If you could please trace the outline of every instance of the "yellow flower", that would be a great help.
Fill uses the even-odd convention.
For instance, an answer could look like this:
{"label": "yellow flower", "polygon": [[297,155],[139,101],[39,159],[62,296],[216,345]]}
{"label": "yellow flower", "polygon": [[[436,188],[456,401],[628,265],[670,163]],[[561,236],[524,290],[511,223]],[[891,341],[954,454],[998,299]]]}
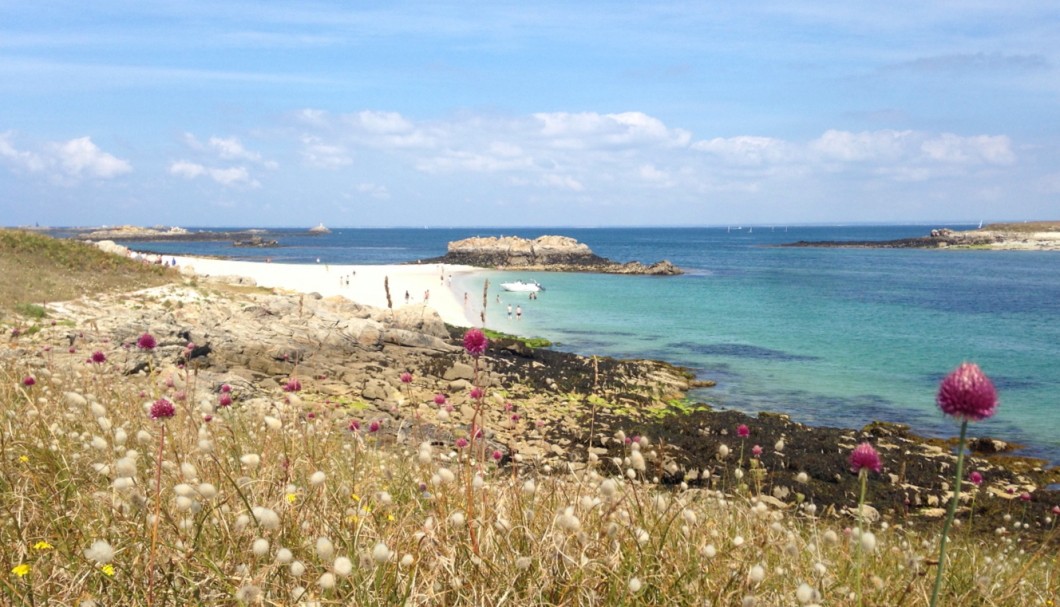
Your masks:
{"label": "yellow flower", "polygon": [[390,521],[394,521],[395,519],[395,518],[392,513],[387,515],[387,520]]}
{"label": "yellow flower", "polygon": [[351,495],[351,500],[357,502],[361,501],[360,500],[360,497],[355,493]]}
{"label": "yellow flower", "polygon": [[26,455],[22,455],[20,456],[19,457],[19,461],[22,463],[28,463],[30,458]]}
{"label": "yellow flower", "polygon": [[11,570],[11,573],[21,578],[28,574],[30,571],[30,565],[23,563],[18,565]]}
{"label": "yellow flower", "polygon": [[48,550],[54,548],[51,544],[46,541],[39,541],[33,545],[33,548],[37,550]]}
{"label": "yellow flower", "polygon": [[295,504],[297,500],[298,499],[296,494],[294,493],[287,493],[285,497],[286,501],[290,504]]}
{"label": "yellow flower", "polygon": [[354,514],[348,516],[348,521],[352,523],[353,524],[357,524],[359,520],[358,516]]}
{"label": "yellow flower", "polygon": [[106,564],[100,567],[101,572],[108,576],[113,577],[115,574],[115,567],[111,564]]}

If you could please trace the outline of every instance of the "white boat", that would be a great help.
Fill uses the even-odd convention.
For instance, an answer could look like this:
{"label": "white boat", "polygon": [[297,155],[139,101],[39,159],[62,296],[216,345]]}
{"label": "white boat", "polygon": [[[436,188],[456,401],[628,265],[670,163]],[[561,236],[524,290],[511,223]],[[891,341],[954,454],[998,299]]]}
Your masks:
{"label": "white boat", "polygon": [[501,287],[506,291],[513,292],[538,292],[543,291],[546,289],[535,281],[531,282],[520,281],[501,283]]}

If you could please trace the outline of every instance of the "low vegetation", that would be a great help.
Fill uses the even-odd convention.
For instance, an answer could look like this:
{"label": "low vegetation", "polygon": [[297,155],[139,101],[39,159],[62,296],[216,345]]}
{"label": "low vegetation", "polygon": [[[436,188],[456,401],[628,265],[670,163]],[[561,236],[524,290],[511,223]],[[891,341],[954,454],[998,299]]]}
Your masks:
{"label": "low vegetation", "polygon": [[41,320],[43,313],[40,304],[71,299],[85,295],[106,292],[118,292],[165,284],[178,279],[178,275],[172,270],[103,252],[92,245],[71,240],[57,239],[33,232],[8,229],[0,229],[0,298],[0,319],[16,316],[26,317],[27,321]]}

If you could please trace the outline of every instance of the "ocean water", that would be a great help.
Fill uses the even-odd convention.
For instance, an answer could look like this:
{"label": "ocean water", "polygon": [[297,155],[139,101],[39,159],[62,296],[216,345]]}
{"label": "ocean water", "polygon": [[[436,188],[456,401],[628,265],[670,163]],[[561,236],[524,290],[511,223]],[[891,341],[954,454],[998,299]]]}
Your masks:
{"label": "ocean water", "polygon": [[[752,412],[779,411],[807,424],[859,427],[873,420],[907,423],[924,435],[955,436],[958,424],[939,413],[933,399],[940,379],[964,360],[978,363],[997,385],[1002,403],[994,419],[972,425],[970,435],[991,436],[1026,445],[1024,452],[1060,464],[1060,252],[783,248],[772,245],[800,240],[879,240],[925,235],[930,226],[870,226],[836,227],[733,226],[717,228],[485,229],[339,229],[326,236],[306,236],[296,229],[270,232],[284,246],[276,249],[236,249],[225,243],[137,243],[131,246],[166,253],[200,254],[301,263],[396,263],[442,255],[448,241],[471,236],[565,234],[588,244],[596,253],[619,261],[668,259],[688,272],[678,277],[615,276],[587,274],[490,272],[455,282],[453,289],[471,292],[476,302],[486,277],[491,283],[487,325],[498,330],[550,338],[560,349],[586,354],[660,359],[694,368],[701,378],[717,380],[717,387],[695,391],[692,397],[718,406]],[[548,289],[536,300],[499,290],[500,282],[517,278],[538,280]],[[523,307],[523,320],[507,319],[503,308],[508,302]]]}

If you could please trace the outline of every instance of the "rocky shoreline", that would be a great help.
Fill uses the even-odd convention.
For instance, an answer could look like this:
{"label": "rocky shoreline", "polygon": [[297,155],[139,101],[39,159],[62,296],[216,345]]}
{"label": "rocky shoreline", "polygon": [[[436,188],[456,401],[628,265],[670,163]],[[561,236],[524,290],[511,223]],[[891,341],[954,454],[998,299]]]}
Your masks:
{"label": "rocky shoreline", "polygon": [[[234,387],[234,406],[271,411],[281,407],[346,425],[350,418],[379,423],[387,440],[411,442],[426,439],[445,444],[466,432],[472,413],[471,386],[487,388],[486,436],[510,465],[557,471],[579,470],[587,456],[622,461],[628,454],[626,437],[649,436],[648,465],[659,482],[722,490],[735,496],[753,494],[783,509],[813,502],[823,516],[848,517],[857,497],[857,477],[849,472],[846,459],[855,443],[869,439],[881,452],[885,468],[869,482],[869,501],[877,515],[894,524],[932,523],[944,514],[955,459],[947,442],[918,437],[902,426],[878,423],[859,430],[805,426],[777,413],[751,417],[735,411],[717,411],[686,398],[690,388],[705,385],[687,370],[660,362],[589,357],[531,348],[519,340],[503,339],[491,343],[478,372],[458,343],[463,330],[445,325],[429,307],[412,305],[389,310],[360,306],[340,297],[275,293],[229,277],[49,305],[49,315],[57,321],[31,334],[13,335],[0,356],[34,369],[63,364],[75,369],[83,367],[85,354],[99,348],[128,375],[152,368],[193,403],[215,403],[220,384]],[[1033,540],[1049,537],[1043,521],[1060,497],[1045,486],[1057,482],[1057,471],[1035,461],[982,452],[965,464],[986,477],[974,502],[976,531],[1023,535]],[[160,345],[150,356],[127,346],[146,330],[157,337]],[[289,378],[298,378],[303,389],[296,394],[282,392]],[[435,394],[446,394],[449,407],[434,405]],[[740,423],[751,429],[746,439],[735,436]],[[185,382],[181,366],[194,372],[196,382]],[[983,439],[981,445],[997,451],[997,442]],[[751,467],[752,446],[763,447]],[[966,491],[962,514],[973,506]],[[1013,517],[1029,525],[1015,531]],[[748,473],[740,479],[733,474],[736,466]],[[400,380],[407,371],[413,381]]]}
{"label": "rocky shoreline", "polygon": [[800,241],[779,246],[789,247],[869,248],[974,249],[1005,250],[1060,250],[1060,222],[1036,222],[1017,224],[993,224],[975,230],[959,231],[943,228],[933,229],[928,236],[885,241]]}
{"label": "rocky shoreline", "polygon": [[682,270],[665,260],[647,265],[637,261],[622,263],[613,261],[594,254],[587,245],[569,237],[546,235],[532,240],[518,237],[474,237],[448,243],[446,255],[432,259],[420,260],[415,263],[432,264],[443,263],[465,265],[501,270],[534,271],[580,272],[668,276],[682,274]]}

